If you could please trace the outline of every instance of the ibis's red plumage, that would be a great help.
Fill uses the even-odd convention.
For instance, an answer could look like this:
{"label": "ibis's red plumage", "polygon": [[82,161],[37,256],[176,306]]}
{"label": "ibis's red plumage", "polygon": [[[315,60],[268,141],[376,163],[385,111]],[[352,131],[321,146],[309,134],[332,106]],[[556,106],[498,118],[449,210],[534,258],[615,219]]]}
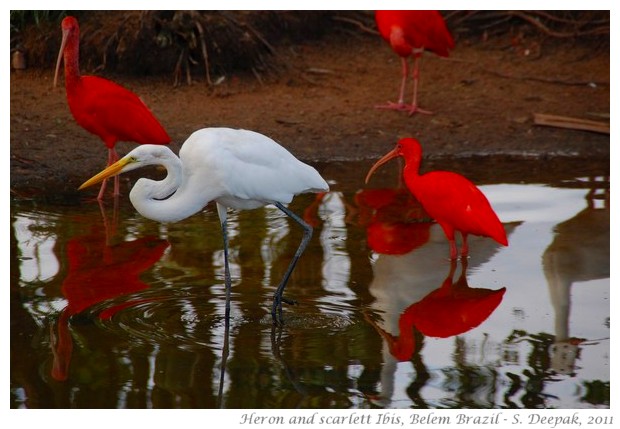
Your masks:
{"label": "ibis's red plumage", "polygon": [[[411,114],[416,113],[432,113],[419,108],[417,101],[419,74],[419,59],[424,51],[430,51],[442,57],[447,57],[450,50],[454,48],[454,41],[440,13],[434,10],[426,10],[420,11],[409,10],[405,11],[376,11],[375,16],[377,26],[381,36],[391,47],[394,52],[401,57],[402,69],[401,85],[398,102],[389,102],[385,105],[381,105],[376,107],[407,111]],[[413,96],[411,104],[405,104],[404,99],[404,94],[407,78],[409,73],[408,60],[410,56],[414,57],[412,80],[413,78]]]}
{"label": "ibis's red plumage", "polygon": [[459,231],[463,238],[461,250],[461,256],[468,255],[467,238],[470,234],[489,237],[503,245],[509,245],[504,228],[485,195],[470,181],[463,176],[453,172],[443,171],[435,171],[420,175],[419,170],[422,154],[421,144],[414,138],[402,138],[397,144],[395,148],[375,163],[371,168],[366,178],[366,182],[377,168],[391,159],[401,156],[406,160],[402,176],[408,188],[421,204],[426,212],[440,224],[450,242],[451,258],[456,260],[457,254],[455,239],[455,231]]}
{"label": "ibis's red plumage", "polygon": [[405,11],[376,11],[375,15],[377,26],[382,37],[400,57],[407,57],[413,55],[415,50],[419,50],[418,55],[424,50],[430,51],[442,57],[448,57],[450,50],[454,48],[454,41],[440,13],[435,10],[409,10]]}
{"label": "ibis's red plumage", "polygon": [[[99,136],[108,149],[108,166],[119,159],[114,147],[118,141],[134,142],[141,144],[167,144],[171,140],[168,134],[148,108],[136,94],[109,80],[94,76],[81,76],[79,70],[79,38],[80,34],[78,22],[74,17],[68,16],[61,23],[63,37],[57,63],[54,84],[56,84],[61,58],[64,58],[65,80],[67,99],[71,113],[78,124],[91,133]],[[102,198],[105,185],[104,180],[98,198]],[[115,181],[115,195],[118,195],[118,177]]]}

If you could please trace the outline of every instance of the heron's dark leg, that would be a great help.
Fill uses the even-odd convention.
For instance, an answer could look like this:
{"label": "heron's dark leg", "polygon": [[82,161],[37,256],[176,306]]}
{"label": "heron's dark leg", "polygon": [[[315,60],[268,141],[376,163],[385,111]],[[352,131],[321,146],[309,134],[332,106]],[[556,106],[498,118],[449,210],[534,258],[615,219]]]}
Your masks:
{"label": "heron's dark leg", "polygon": [[272,316],[274,323],[283,323],[282,314],[282,301],[291,304],[295,301],[286,300],[282,295],[291,274],[298,260],[304,251],[312,236],[313,228],[301,218],[277,201],[274,205],[304,228],[304,234],[301,242],[295,254],[288,267],[282,280],[276,290],[274,294],[272,310]]}
{"label": "heron's dark leg", "polygon": [[231,279],[230,274],[228,258],[228,246],[227,223],[225,219],[221,224],[224,244],[225,274],[225,287],[226,295],[225,318],[228,319],[230,314],[231,283]]}
{"label": "heron's dark leg", "polygon": [[225,319],[228,320],[230,315],[231,283],[232,283],[230,274],[228,258],[228,245],[227,222],[227,211],[226,207],[217,204],[217,210],[221,225],[224,245],[225,279],[226,302],[225,305]]}
{"label": "heron's dark leg", "polygon": [[220,371],[220,381],[218,393],[218,404],[220,408],[224,408],[224,400],[223,393],[224,379],[226,371],[226,366],[229,353],[229,337],[230,315],[230,310],[231,290],[232,284],[229,267],[228,256],[228,245],[227,222],[227,209],[218,203],[216,205],[221,225],[224,245],[225,273],[225,283],[226,295],[224,329],[224,341],[221,360]]}
{"label": "heron's dark leg", "polygon": [[218,394],[218,405],[220,408],[224,408],[224,400],[223,391],[225,379],[227,361],[229,354],[229,338],[230,316],[230,301],[231,281],[228,267],[227,252],[227,244],[226,221],[224,221],[222,225],[225,245],[225,254],[226,300],[224,326],[224,337],[220,367],[220,376]]}

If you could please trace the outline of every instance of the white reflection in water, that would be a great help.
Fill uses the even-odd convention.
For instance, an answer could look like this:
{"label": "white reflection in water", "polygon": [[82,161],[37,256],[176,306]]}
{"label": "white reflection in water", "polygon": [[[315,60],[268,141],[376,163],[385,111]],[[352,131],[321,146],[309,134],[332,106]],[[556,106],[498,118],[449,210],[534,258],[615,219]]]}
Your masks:
{"label": "white reflection in water", "polygon": [[[233,287],[241,281],[241,268],[238,262],[238,248],[232,244],[239,233],[239,227],[238,214],[235,212],[230,212],[227,217],[227,234],[229,245],[228,250],[229,262],[229,266],[231,281]],[[225,279],[224,249],[223,238],[221,240],[221,248],[213,252],[212,262],[217,278]],[[221,235],[221,228],[217,233]]]}
{"label": "white reflection in water", "polygon": [[583,200],[588,190],[578,189],[552,189],[542,185],[534,185],[502,184],[496,185],[479,186],[487,197],[503,222],[521,221],[530,222],[546,222],[554,224],[577,213],[581,209],[575,202]]}
{"label": "white reflection in water", "polygon": [[[408,406],[410,399],[406,392],[409,385],[415,378],[416,371],[412,368],[411,359],[421,345],[417,343],[408,345],[406,341],[413,341],[413,327],[404,322],[405,312],[411,305],[419,302],[426,296],[440,287],[449,273],[450,265],[447,259],[449,252],[448,242],[440,226],[435,224],[430,227],[429,239],[423,246],[403,255],[377,255],[373,265],[374,277],[369,287],[370,292],[376,299],[372,306],[382,317],[382,321],[378,323],[379,327],[398,339],[400,345],[384,341],[383,348],[383,365],[381,375],[381,405],[393,407]],[[473,270],[489,260],[499,248],[498,244],[487,238],[473,236],[469,238],[470,249],[469,268]],[[453,341],[440,339],[441,349],[428,353],[429,343],[435,342],[430,337],[424,340],[424,356],[433,356],[428,359],[430,368],[438,368],[452,366]],[[506,226],[509,242],[514,226]],[[435,375],[435,382],[443,378],[440,373]],[[409,352],[405,352],[406,346],[411,348]],[[486,322],[479,328],[485,329]],[[500,289],[489,285],[490,289]],[[404,326],[409,329],[403,332]]]}
{"label": "white reflection in water", "polygon": [[[323,224],[320,239],[322,245],[324,258],[322,267],[323,281],[323,289],[330,294],[320,298],[317,301],[333,307],[335,299],[338,303],[338,311],[344,311],[341,307],[348,307],[347,302],[355,298],[355,293],[349,288],[350,280],[351,259],[346,248],[347,232],[345,221],[345,208],[340,194],[335,192],[327,195],[323,200],[322,206]],[[350,310],[345,313],[350,315]]]}
{"label": "white reflection in water", "polygon": [[[472,237],[467,280],[472,286],[495,289],[506,286],[506,294],[502,305],[481,325],[459,336],[463,353],[460,364],[498,372],[503,380],[509,380],[508,374],[530,367],[532,348],[538,340],[525,338],[515,343],[506,342],[513,332],[521,331],[533,334],[550,333],[556,338],[550,350],[552,370],[569,377],[559,377],[543,388],[549,397],[547,406],[572,407],[584,406],[578,393],[584,380],[609,380],[608,328],[609,310],[605,305],[609,299],[609,204],[591,199],[589,191],[582,189],[556,189],[533,185],[491,185],[482,187],[503,222],[520,222],[506,225],[510,247],[498,247],[491,239]],[[448,271],[446,262],[447,242],[440,228],[435,224],[430,230],[430,238],[425,245],[406,255],[375,255],[370,293],[376,298],[373,307],[382,319],[372,322],[392,336],[384,336],[381,381],[381,405],[393,407],[411,406],[410,390],[420,375],[420,364],[432,375],[424,385],[424,400],[431,402],[443,400],[449,395],[447,369],[454,367],[455,339],[425,337],[418,367],[414,368],[409,358],[400,363],[394,352],[403,352],[402,331],[404,310],[440,286]],[[481,406],[502,402],[510,386],[510,382],[477,390],[487,394],[486,398],[479,397]],[[572,288],[576,283],[591,293],[580,290],[577,294]],[[571,308],[579,308],[573,316]],[[415,350],[419,343],[410,346]],[[581,377],[574,377],[577,370]]]}
{"label": "white reflection in water", "polygon": [[33,215],[29,216],[17,216],[13,226],[18,243],[18,247],[21,255],[20,266],[20,277],[23,282],[45,282],[52,278],[58,273],[60,265],[53,252],[56,241],[56,235],[39,230],[48,222],[44,217]]}
{"label": "white reflection in water", "polygon": [[[589,199],[588,189],[561,189],[538,185],[501,184],[481,187],[505,224],[511,246],[503,248],[488,238],[471,237],[467,280],[471,287],[495,290],[507,287],[500,306],[480,325],[456,338],[425,338],[417,360],[399,362],[383,337],[379,405],[395,407],[411,407],[411,386],[427,371],[430,377],[421,384],[420,395],[430,406],[455,397],[453,371],[457,365],[455,351],[458,342],[460,350],[458,365],[476,367],[483,373],[495,371],[494,386],[481,386],[472,400],[481,405],[502,404],[511,386],[508,380],[516,374],[525,382],[531,382],[524,374],[532,368],[530,360],[537,339],[528,336],[512,342],[506,339],[517,330],[532,336],[542,334],[553,337],[549,357],[557,374],[543,389],[548,398],[546,406],[565,408],[588,406],[579,396],[585,380],[609,381],[609,200]],[[441,286],[449,272],[448,243],[440,227],[434,224],[429,231],[429,239],[423,246],[405,255],[372,254],[372,279],[368,279],[368,290],[373,299],[368,317],[378,328],[396,337],[401,335],[399,321],[404,310]],[[323,252],[322,270],[324,294],[318,298],[320,312],[353,312],[366,310],[353,308],[357,295],[351,288],[351,267],[367,255],[348,254],[354,246],[346,246],[352,226],[345,223],[344,195],[333,193],[324,196],[319,212],[322,222],[319,237]],[[59,274],[60,264],[56,255],[57,237],[49,226],[59,221],[44,214],[25,213],[14,216],[15,237],[20,255],[20,280],[23,286],[52,279]],[[272,266],[283,246],[279,245],[290,233],[287,220],[274,208],[266,208],[264,212],[256,211],[256,216],[265,216],[267,228],[259,253],[265,270],[264,285],[272,287]],[[181,283],[173,274],[194,281],[196,267],[176,267],[174,259],[165,257],[152,267],[157,281],[169,286]],[[217,314],[224,315],[223,257],[221,248],[214,248],[212,262],[218,278],[211,291]],[[50,296],[35,303],[28,301],[22,304],[38,320],[43,312],[53,314],[67,304],[62,298]],[[202,315],[193,300],[183,303],[185,328],[192,331]],[[238,284],[242,272],[234,250],[230,260],[234,284]],[[223,328],[217,325],[210,334],[215,349],[222,350]],[[239,217],[231,213],[229,227],[231,240],[239,234]],[[134,239],[144,235],[137,223],[130,225],[126,238]],[[348,375],[355,382],[364,367],[352,363]],[[261,337],[261,349],[268,354],[272,346],[268,337]],[[240,314],[233,287],[232,316]],[[157,349],[154,343],[155,350],[149,358],[152,372]],[[213,386],[218,387],[220,374],[213,374]],[[230,373],[226,371],[224,391],[228,390]],[[167,237],[168,231],[161,226],[160,234]],[[149,386],[155,385],[151,372]],[[524,406],[515,396],[516,406]]]}
{"label": "white reflection in water", "polygon": [[290,230],[287,218],[276,206],[267,206],[264,208],[267,224],[266,233],[261,246],[260,251],[264,267],[265,275],[262,282],[263,286],[267,288],[271,288],[279,283],[281,279],[272,279],[272,265],[279,257],[283,247],[278,244],[289,235]]}

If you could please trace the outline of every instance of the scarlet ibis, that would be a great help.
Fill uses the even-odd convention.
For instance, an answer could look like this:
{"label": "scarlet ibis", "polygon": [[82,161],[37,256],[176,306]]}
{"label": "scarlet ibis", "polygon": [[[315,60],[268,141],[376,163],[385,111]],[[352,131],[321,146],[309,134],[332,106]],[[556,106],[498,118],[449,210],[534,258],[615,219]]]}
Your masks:
{"label": "scarlet ibis", "polygon": [[394,158],[401,156],[405,159],[403,174],[405,184],[422,205],[426,212],[439,223],[450,243],[450,259],[457,259],[457,249],[455,241],[455,231],[459,231],[462,236],[461,255],[464,259],[468,254],[467,236],[471,234],[489,237],[503,245],[508,245],[505,229],[484,194],[473,183],[463,176],[454,172],[442,171],[435,171],[424,174],[418,174],[422,156],[422,149],[420,143],[415,138],[404,138],[399,140],[395,148],[380,159],[370,168],[365,180],[367,184],[374,172],[382,165]]}
{"label": "scarlet ibis", "polygon": [[[77,19],[68,15],[62,22],[62,40],[55,71],[54,84],[56,87],[61,60],[64,56],[65,82],[67,99],[71,113],[78,124],[91,133],[100,137],[108,150],[108,166],[119,160],[115,147],[117,141],[135,142],[141,144],[168,144],[171,140],[168,134],[145,104],[136,94],[109,80],[94,76],[81,76],[79,70],[79,27]],[[98,196],[99,201],[103,198],[106,181],[103,181]],[[115,179],[114,196],[119,195],[119,180]]]}
{"label": "scarlet ibis", "polygon": [[[376,11],[375,16],[378,29],[382,38],[389,43],[393,51],[401,57],[402,69],[402,77],[398,103],[389,102],[385,105],[381,105],[376,107],[404,111],[408,111],[410,115],[417,112],[428,114],[432,112],[418,108],[417,97],[419,77],[419,62],[424,51],[430,51],[440,56],[445,57],[449,56],[449,50],[454,49],[454,41],[440,13],[434,10],[427,10],[419,11],[409,10],[407,11]],[[413,56],[413,94],[412,103],[409,105],[404,102],[404,94],[407,78],[409,74],[408,60],[409,56]]]}
{"label": "scarlet ibis", "polygon": [[282,297],[283,291],[296,264],[312,235],[312,227],[284,205],[290,203],[295,195],[308,192],[320,193],[329,191],[329,186],[314,168],[300,161],[284,148],[270,138],[252,131],[223,128],[206,128],[194,132],[183,144],[178,157],[166,146],[144,145],[134,149],[121,159],[81,185],[80,190],[107,178],[148,165],[163,165],[169,173],[161,182],[140,178],[130,192],[130,199],[137,211],[147,218],[161,222],[176,222],[201,211],[210,201],[215,201],[221,225],[224,241],[225,275],[227,295],[226,315],[228,315],[231,281],[228,266],[228,242],[226,226],[227,208],[238,209],[251,209],[273,204],[305,229],[302,241],[274,295],[272,313],[273,323],[282,323],[282,301],[290,303]]}

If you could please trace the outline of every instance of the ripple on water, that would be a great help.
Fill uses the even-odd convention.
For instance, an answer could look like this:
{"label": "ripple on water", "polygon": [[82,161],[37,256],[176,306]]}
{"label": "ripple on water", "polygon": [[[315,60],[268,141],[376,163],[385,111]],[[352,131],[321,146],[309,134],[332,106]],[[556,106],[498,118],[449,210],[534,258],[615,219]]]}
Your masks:
{"label": "ripple on water", "polygon": [[[284,327],[288,329],[300,330],[307,329],[318,329],[339,330],[349,326],[354,323],[350,316],[332,313],[317,312],[315,307],[312,312],[298,311],[298,307],[292,307],[283,312],[284,323]],[[272,318],[270,312],[259,321],[263,325],[272,325]]]}
{"label": "ripple on water", "polygon": [[[119,298],[102,302],[88,309],[84,315],[106,331],[152,343],[163,343],[185,348],[220,348],[225,334],[224,300],[213,300],[204,286],[199,286],[177,287],[161,290],[148,290]],[[295,306],[287,306],[284,310],[284,330],[340,330],[354,323],[350,316],[334,312],[320,311],[317,307]],[[255,324],[259,330],[273,325],[270,310],[259,319],[249,317],[236,311],[233,295],[231,314],[229,323],[230,329],[234,330],[245,324]]]}
{"label": "ripple on water", "polygon": [[[216,305],[204,291],[204,288],[192,287],[175,287],[174,289],[150,290],[103,302],[90,308],[87,313],[100,327],[110,332],[158,344],[168,344],[186,348],[199,347],[219,348],[223,338],[225,325],[223,305]],[[232,316],[229,324],[233,326],[243,323],[243,319]]]}

